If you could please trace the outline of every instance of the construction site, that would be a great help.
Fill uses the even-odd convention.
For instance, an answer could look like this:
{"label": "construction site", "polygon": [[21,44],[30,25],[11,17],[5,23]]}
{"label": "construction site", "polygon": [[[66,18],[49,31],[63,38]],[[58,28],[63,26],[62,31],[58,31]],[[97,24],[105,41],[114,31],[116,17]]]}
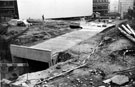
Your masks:
{"label": "construction site", "polygon": [[[31,0],[0,0],[0,87],[135,87],[135,22],[135,0],[128,1],[124,0],[85,0],[87,1],[81,0],[75,1],[71,0],[59,1],[52,0],[48,1],[41,0],[41,2],[35,2]],[[50,10],[40,9],[43,7],[47,9],[50,8]],[[40,7],[33,8],[37,6]],[[49,4],[49,6],[46,5]]]}

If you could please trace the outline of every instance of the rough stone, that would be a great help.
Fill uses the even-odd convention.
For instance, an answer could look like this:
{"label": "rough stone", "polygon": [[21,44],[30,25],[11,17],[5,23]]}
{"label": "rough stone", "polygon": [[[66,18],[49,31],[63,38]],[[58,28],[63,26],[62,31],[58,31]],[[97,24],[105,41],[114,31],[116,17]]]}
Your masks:
{"label": "rough stone", "polygon": [[107,36],[105,37],[104,38],[105,41],[112,40],[112,38]]}
{"label": "rough stone", "polygon": [[107,87],[105,86],[98,86],[101,87]]}
{"label": "rough stone", "polygon": [[128,82],[129,82],[129,78],[127,76],[123,75],[115,75],[115,76],[111,78],[113,84],[114,83],[118,85],[122,85]]}

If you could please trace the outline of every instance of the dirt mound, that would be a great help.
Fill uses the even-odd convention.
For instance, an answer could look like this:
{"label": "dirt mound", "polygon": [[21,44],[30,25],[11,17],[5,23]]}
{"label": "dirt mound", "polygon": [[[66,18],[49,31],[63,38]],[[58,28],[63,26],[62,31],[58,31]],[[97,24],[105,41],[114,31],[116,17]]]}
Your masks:
{"label": "dirt mound", "polygon": [[135,68],[131,68],[135,66],[135,56],[134,49],[135,45],[125,37],[121,34],[117,28],[112,28],[110,29],[104,30],[104,31],[92,37],[87,40],[80,43],[67,51],[68,53],[73,55],[72,59],[68,60],[68,58],[66,62],[61,62],[50,68],[46,70],[33,73],[29,74],[29,78],[27,79],[26,80],[27,74],[24,75],[19,77],[14,84],[19,85],[23,82],[24,86],[28,86],[28,85],[32,87],[35,86],[40,87],[44,86],[45,87],[134,87],[135,85]]}
{"label": "dirt mound", "polygon": [[79,55],[79,54],[83,54],[92,52],[92,50],[93,46],[88,44],[80,44],[72,48],[71,49],[72,52]]}
{"label": "dirt mound", "polygon": [[[71,73],[66,76],[66,74],[64,77],[50,81],[47,85],[47,87],[73,87],[71,86],[78,87],[103,87],[109,87],[110,85],[113,87],[127,87],[124,85],[118,85],[120,82],[117,84],[115,84],[118,82],[116,78],[116,83],[107,84],[106,85],[103,81],[104,79],[110,77],[108,76],[113,77],[113,76],[109,75],[116,71],[119,72],[129,68],[134,67],[135,65],[134,53],[126,53],[126,49],[127,50],[131,49],[134,50],[134,44],[122,35],[117,29],[118,28],[113,28],[108,30],[107,30],[98,34],[91,38],[75,46],[69,50],[67,51],[70,53],[80,60],[84,60],[90,55],[91,55],[88,60],[88,65],[85,67],[75,70]],[[134,83],[133,85],[134,80],[131,82],[127,81],[127,79],[124,80],[128,82],[125,84],[131,87],[134,87]],[[96,48],[95,52],[94,52],[91,56],[92,51]],[[101,70],[99,71],[103,73],[102,74],[97,71],[97,70]],[[134,71],[131,73],[134,74]],[[123,78],[124,76],[121,78]],[[125,53],[127,54],[124,54]],[[91,73],[92,72],[94,73]]]}

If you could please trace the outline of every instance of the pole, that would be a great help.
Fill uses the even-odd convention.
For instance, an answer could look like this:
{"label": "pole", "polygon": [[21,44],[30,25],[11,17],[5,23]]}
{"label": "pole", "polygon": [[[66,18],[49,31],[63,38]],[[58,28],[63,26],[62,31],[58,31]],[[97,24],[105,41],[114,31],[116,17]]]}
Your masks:
{"label": "pole", "polygon": [[119,12],[119,0],[118,1],[118,14]]}
{"label": "pole", "polygon": [[[2,73],[0,71],[0,81],[3,81],[2,80],[2,76],[1,78],[2,74],[1,76]],[[2,83],[0,82],[0,87],[2,87]],[[1,66],[0,69],[1,71]]]}

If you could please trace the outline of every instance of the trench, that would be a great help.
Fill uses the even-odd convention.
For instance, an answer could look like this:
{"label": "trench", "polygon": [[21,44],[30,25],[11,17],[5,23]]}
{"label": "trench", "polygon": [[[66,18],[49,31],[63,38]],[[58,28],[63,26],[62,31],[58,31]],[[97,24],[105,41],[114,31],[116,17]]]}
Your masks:
{"label": "trench", "polygon": [[[29,71],[29,73],[34,72],[45,70],[48,68],[49,68],[49,63],[45,62],[39,61],[28,59],[18,57],[14,57],[14,61],[17,63],[26,63],[29,65],[27,66],[23,66],[21,70],[21,68],[18,68],[22,71],[23,75],[24,73],[28,73]],[[19,74],[20,74],[20,73],[19,72]]]}
{"label": "trench", "polygon": [[28,60],[26,60],[29,65],[28,70],[30,71],[28,72],[33,72],[45,70],[45,69],[49,68],[49,64],[45,62],[43,62],[32,60],[26,59]]}

